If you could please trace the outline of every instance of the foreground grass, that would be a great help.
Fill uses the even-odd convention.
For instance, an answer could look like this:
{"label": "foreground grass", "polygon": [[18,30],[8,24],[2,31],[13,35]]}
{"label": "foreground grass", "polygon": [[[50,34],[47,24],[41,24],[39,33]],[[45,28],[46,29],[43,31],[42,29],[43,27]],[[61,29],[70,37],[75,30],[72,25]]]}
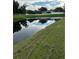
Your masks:
{"label": "foreground grass", "polygon": [[65,35],[64,30],[65,30],[64,25],[64,21],[66,20],[63,19],[61,20],[60,20],[56,23],[51,25],[44,29],[39,32],[31,38],[27,40],[22,41],[24,42],[19,43],[16,45],[14,45],[14,59],[65,59],[64,56],[65,55],[64,52],[65,48],[64,50],[65,46],[63,45],[65,44],[64,40],[65,42],[64,33]]}
{"label": "foreground grass", "polygon": [[13,21],[18,21],[23,19],[34,18],[47,17],[63,17],[65,15],[63,14],[33,14],[27,15],[23,15],[19,14],[21,15],[14,15],[13,17]]}

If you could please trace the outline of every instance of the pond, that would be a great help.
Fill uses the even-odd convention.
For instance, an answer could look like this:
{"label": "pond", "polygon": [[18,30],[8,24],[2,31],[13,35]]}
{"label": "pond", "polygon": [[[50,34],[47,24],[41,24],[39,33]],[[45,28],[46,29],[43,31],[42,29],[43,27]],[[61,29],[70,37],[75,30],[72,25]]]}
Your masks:
{"label": "pond", "polygon": [[52,24],[61,19],[63,17],[51,17],[53,18],[48,18],[40,19],[42,18],[38,19],[29,19],[23,20],[16,22],[13,23],[13,43],[16,44],[16,43],[21,41],[22,40],[26,38],[26,39],[32,36],[39,31],[43,29],[51,24]]}

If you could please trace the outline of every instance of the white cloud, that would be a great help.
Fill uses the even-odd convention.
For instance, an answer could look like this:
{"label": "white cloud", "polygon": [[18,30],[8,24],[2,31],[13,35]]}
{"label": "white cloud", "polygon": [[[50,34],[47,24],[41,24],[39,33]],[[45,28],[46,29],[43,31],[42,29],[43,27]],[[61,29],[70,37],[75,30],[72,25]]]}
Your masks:
{"label": "white cloud", "polygon": [[34,5],[36,6],[32,5],[30,5],[25,9],[30,10],[39,10],[37,9],[41,7],[42,6]]}
{"label": "white cloud", "polygon": [[46,6],[50,11],[50,9],[54,9],[54,7],[49,4],[46,5]]}
{"label": "white cloud", "polygon": [[54,7],[63,7],[64,6],[64,2],[62,2],[58,5]]}
{"label": "white cloud", "polygon": [[[54,1],[60,1],[62,0],[15,0],[18,1],[20,4],[21,5],[25,4],[29,6],[25,9],[32,10],[39,10],[37,9],[43,6],[39,5],[32,5],[33,3],[38,2],[43,2]],[[62,1],[61,3],[61,4],[54,6],[53,6],[49,4],[47,4],[44,6],[42,7],[47,7],[49,9],[53,9],[58,6],[59,7],[63,6],[64,5]],[[51,2],[53,3],[55,2]]]}

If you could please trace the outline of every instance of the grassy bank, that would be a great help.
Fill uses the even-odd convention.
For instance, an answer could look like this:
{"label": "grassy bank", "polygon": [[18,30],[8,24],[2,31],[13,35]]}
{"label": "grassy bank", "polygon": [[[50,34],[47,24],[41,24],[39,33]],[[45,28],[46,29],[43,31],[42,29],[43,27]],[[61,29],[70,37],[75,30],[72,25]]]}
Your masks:
{"label": "grassy bank", "polygon": [[13,15],[13,21],[18,21],[23,19],[34,18],[47,17],[63,17],[65,15],[63,14],[33,14],[27,15],[23,15],[19,14],[21,15]]}
{"label": "grassy bank", "polygon": [[64,47],[65,41],[64,43],[65,40],[64,33],[65,35],[64,31],[65,33],[64,22],[66,20],[63,19],[61,20],[60,20],[54,24],[51,25],[44,29],[40,31],[35,35],[31,38],[27,40],[22,41],[24,42],[19,43],[16,45],[14,45],[14,59],[65,59],[64,56],[64,51],[65,45]]}

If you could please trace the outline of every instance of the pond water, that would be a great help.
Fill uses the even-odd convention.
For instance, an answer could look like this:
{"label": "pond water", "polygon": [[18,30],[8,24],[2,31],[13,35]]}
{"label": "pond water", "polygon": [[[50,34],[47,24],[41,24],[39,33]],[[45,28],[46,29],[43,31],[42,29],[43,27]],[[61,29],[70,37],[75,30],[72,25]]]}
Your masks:
{"label": "pond water", "polygon": [[23,20],[16,22],[13,23],[13,40],[14,44],[21,41],[22,40],[26,38],[26,39],[32,36],[39,31],[43,29],[49,25],[54,23],[59,20],[60,20],[61,17],[58,18],[58,17],[55,18],[54,16],[53,18],[45,19],[33,19]]}

